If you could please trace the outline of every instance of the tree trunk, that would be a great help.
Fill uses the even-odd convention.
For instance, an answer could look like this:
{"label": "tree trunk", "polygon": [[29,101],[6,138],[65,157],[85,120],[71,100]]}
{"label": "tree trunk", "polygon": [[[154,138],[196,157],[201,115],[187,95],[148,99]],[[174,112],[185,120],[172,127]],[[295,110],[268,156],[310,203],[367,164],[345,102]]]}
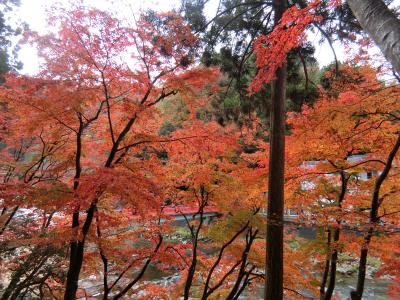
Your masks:
{"label": "tree trunk", "polygon": [[382,0],[348,0],[348,4],[363,28],[380,48],[384,54],[386,58],[392,65],[395,71],[400,74],[400,21],[388,8]]}
{"label": "tree trunk", "polygon": [[[270,146],[269,171],[268,194],[267,232],[266,237],[266,268],[265,291],[265,299],[272,300],[276,300],[283,299],[283,221],[284,199],[284,173],[285,125],[285,109],[286,87],[286,63],[276,71],[276,79],[272,85],[272,108],[271,113]],[[275,24],[278,23],[287,7],[287,0],[273,0],[273,6],[275,13]]]}
{"label": "tree trunk", "polygon": [[[80,207],[78,203],[74,209],[72,220],[72,234],[74,234],[70,243],[70,251],[69,266],[67,274],[66,286],[65,290],[64,299],[75,299],[78,286],[78,282],[80,270],[77,265],[77,253],[79,241],[78,242],[79,219],[79,213]],[[76,191],[79,185],[79,181],[82,169],[81,165],[82,143],[82,137],[84,129],[82,120],[83,119],[79,118],[80,124],[78,132],[76,134],[76,143],[75,166],[75,173],[73,187],[74,192]]]}
{"label": "tree trunk", "polygon": [[320,300],[323,300],[325,296],[326,289],[326,285],[329,273],[330,266],[331,248],[331,229],[328,229],[327,232],[327,250],[325,262],[324,270],[320,287]]}
{"label": "tree trunk", "polygon": [[372,236],[373,232],[372,228],[370,228],[364,238],[364,242],[361,249],[360,256],[358,271],[357,283],[356,290],[351,291],[350,295],[352,300],[361,300],[363,295],[366,273],[367,262],[368,254],[368,250],[369,246]]}
{"label": "tree trunk", "polygon": [[77,242],[74,259],[72,262],[71,260],[67,276],[67,280],[66,289],[64,295],[64,300],[76,299],[76,293],[78,289],[78,283],[79,277],[83,262],[85,242],[88,233],[97,207],[97,203],[93,202],[87,211],[87,214],[85,222],[82,228],[82,238]]}
{"label": "tree trunk", "polygon": [[[337,217],[336,223],[337,221],[337,226],[334,230],[333,242],[333,246],[330,259],[329,277],[329,281],[327,289],[324,294],[323,300],[329,300],[332,298],[335,287],[336,281],[336,273],[338,257],[338,244],[340,237],[340,233],[341,219]],[[341,183],[341,189],[337,201],[337,206],[341,211],[343,202],[347,191],[347,186],[350,176],[346,176],[344,171],[342,170],[340,171]]]}
{"label": "tree trunk", "polygon": [[324,300],[329,300],[332,298],[334,289],[335,288],[336,278],[336,271],[337,267],[338,253],[337,244],[339,240],[340,236],[340,230],[341,229],[337,228],[334,231],[334,245],[332,251],[330,260],[329,277],[328,287],[324,294]]}

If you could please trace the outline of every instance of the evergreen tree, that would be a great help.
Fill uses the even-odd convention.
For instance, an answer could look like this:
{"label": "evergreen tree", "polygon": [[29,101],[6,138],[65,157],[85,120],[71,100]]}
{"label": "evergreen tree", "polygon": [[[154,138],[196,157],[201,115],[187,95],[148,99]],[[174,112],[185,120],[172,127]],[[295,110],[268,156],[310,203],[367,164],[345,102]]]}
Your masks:
{"label": "evergreen tree", "polygon": [[12,46],[12,38],[20,34],[21,32],[21,28],[15,28],[11,25],[7,15],[20,5],[20,0],[1,0],[0,3],[0,80],[2,83],[4,74],[10,71],[18,70],[22,68],[22,64],[18,61],[17,56],[18,46]]}

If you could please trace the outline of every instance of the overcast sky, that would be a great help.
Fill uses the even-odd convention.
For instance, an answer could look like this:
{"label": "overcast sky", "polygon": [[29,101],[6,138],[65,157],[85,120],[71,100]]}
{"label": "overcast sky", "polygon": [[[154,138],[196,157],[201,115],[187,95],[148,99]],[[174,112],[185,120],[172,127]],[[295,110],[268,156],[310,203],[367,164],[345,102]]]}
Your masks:
{"label": "overcast sky", "polygon": [[[15,15],[15,17],[29,24],[31,29],[43,33],[47,31],[46,22],[46,7],[59,2],[64,3],[70,2],[72,0],[22,0],[21,5]],[[142,9],[151,8],[160,11],[167,11],[179,6],[179,0],[92,0],[85,0],[86,4],[103,9],[110,9],[111,6],[113,11],[118,10],[122,13],[127,11],[127,7],[130,5],[134,11],[138,12]],[[39,63],[35,49],[29,46],[23,46],[19,53],[19,57],[24,65],[22,72],[33,75],[39,70]],[[332,52],[327,44],[321,46],[316,45],[316,56],[321,66],[325,66],[333,61],[333,56]],[[210,0],[207,9],[207,13],[211,18],[215,13],[218,2],[217,0]],[[343,51],[341,45],[337,44],[335,47],[339,59],[343,59]],[[316,44],[320,37],[316,34],[309,34],[310,41]],[[121,9],[117,9],[120,5]]]}

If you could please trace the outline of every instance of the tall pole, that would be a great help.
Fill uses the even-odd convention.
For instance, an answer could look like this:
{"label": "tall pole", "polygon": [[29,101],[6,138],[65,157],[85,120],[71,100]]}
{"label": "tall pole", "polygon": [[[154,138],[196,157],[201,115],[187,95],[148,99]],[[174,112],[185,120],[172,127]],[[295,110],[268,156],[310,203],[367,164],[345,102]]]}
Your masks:
{"label": "tall pole", "polygon": [[[272,108],[270,118],[270,147],[269,170],[268,195],[267,231],[266,242],[266,260],[265,299],[270,300],[278,300],[283,299],[283,231],[284,193],[285,130],[285,109],[286,87],[286,62],[276,71],[276,79],[272,84]],[[287,8],[287,0],[273,0],[273,6],[275,14],[274,24],[277,24]]]}

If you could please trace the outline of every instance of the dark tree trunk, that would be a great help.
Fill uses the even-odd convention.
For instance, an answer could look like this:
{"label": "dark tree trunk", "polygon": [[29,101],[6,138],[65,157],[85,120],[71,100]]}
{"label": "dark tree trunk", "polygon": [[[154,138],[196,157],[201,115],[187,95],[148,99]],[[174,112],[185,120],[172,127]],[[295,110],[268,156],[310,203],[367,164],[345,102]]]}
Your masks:
{"label": "dark tree trunk", "polygon": [[197,251],[198,247],[200,230],[202,229],[204,218],[204,209],[207,204],[208,200],[208,194],[205,190],[204,186],[200,186],[200,192],[201,196],[198,204],[199,208],[197,212],[193,217],[193,221],[196,215],[199,215],[199,224],[195,229],[195,226],[190,224],[189,220],[185,217],[186,223],[191,233],[193,247],[192,252],[192,258],[185,284],[184,289],[184,297],[183,295],[184,300],[188,300],[190,296],[190,289],[191,289],[198,261],[197,260]]}
{"label": "dark tree trunk", "polygon": [[78,282],[80,273],[82,266],[84,254],[85,240],[90,228],[92,222],[94,217],[94,213],[96,209],[96,204],[94,201],[91,205],[87,212],[86,219],[82,229],[82,238],[77,243],[75,247],[75,254],[72,262],[71,260],[68,272],[66,290],[65,289],[64,300],[76,299],[76,294],[78,287]]}
{"label": "dark tree trunk", "polygon": [[[336,274],[338,255],[338,244],[340,237],[340,233],[341,219],[337,217],[336,223],[337,221],[337,228],[334,229],[333,240],[334,246],[332,250],[330,259],[329,278],[328,286],[326,291],[324,294],[324,300],[329,300],[332,298],[335,287],[336,279]],[[341,184],[341,189],[337,199],[337,205],[340,210],[347,191],[347,187],[348,181],[350,177],[345,175],[345,173],[342,169],[340,172]]]}
{"label": "dark tree trunk", "polygon": [[351,291],[351,299],[354,300],[361,300],[362,298],[363,293],[364,289],[366,272],[368,253],[368,248],[372,237],[373,231],[372,229],[369,229],[367,234],[364,237],[364,242],[361,249],[360,254],[357,282],[356,290]]}
{"label": "dark tree trunk", "polygon": [[329,276],[328,288],[327,289],[324,295],[324,300],[330,300],[332,297],[335,286],[336,280],[336,272],[337,266],[338,252],[337,245],[336,245],[339,240],[340,236],[340,230],[341,229],[337,228],[334,231],[334,237],[333,239],[334,243],[334,247],[332,250],[330,261]]}
{"label": "dark tree trunk", "polygon": [[387,59],[392,65],[396,72],[400,74],[400,21],[388,8],[382,0],[348,0],[348,3],[354,14],[364,29],[379,47],[382,51]]}
{"label": "dark tree trunk", "polygon": [[[284,199],[284,177],[285,119],[286,78],[286,63],[276,71],[276,79],[272,85],[272,100],[270,140],[269,174],[268,191],[268,204],[266,246],[266,268],[265,291],[265,299],[272,300],[278,300],[283,298],[283,221]],[[275,24],[278,23],[287,7],[287,0],[274,0],[273,5],[275,12]]]}
{"label": "dark tree trunk", "polygon": [[190,296],[190,291],[195,274],[195,272],[197,264],[197,250],[199,234],[201,228],[203,223],[203,208],[201,208],[200,215],[200,222],[196,230],[196,233],[192,235],[193,250],[192,251],[192,258],[191,265],[190,265],[184,288],[184,300],[188,300]]}
{"label": "dark tree trunk", "polygon": [[[76,292],[78,288],[78,283],[80,268],[80,266],[78,270],[77,261],[78,236],[74,236],[70,243],[70,251],[69,266],[64,297],[65,300],[70,299],[76,299]],[[82,169],[81,164],[82,138],[84,127],[81,118],[79,118],[80,124],[78,131],[76,134],[76,143],[75,166],[75,173],[73,186],[73,190],[76,191],[79,185],[79,181]],[[74,209],[72,220],[72,233],[78,235],[79,225],[79,210],[80,208],[78,204]]]}
{"label": "dark tree trunk", "polygon": [[329,272],[330,267],[331,247],[331,229],[328,229],[327,232],[327,247],[326,252],[327,250],[325,263],[324,270],[320,287],[320,299],[323,300],[325,296],[326,283],[327,283]]}

